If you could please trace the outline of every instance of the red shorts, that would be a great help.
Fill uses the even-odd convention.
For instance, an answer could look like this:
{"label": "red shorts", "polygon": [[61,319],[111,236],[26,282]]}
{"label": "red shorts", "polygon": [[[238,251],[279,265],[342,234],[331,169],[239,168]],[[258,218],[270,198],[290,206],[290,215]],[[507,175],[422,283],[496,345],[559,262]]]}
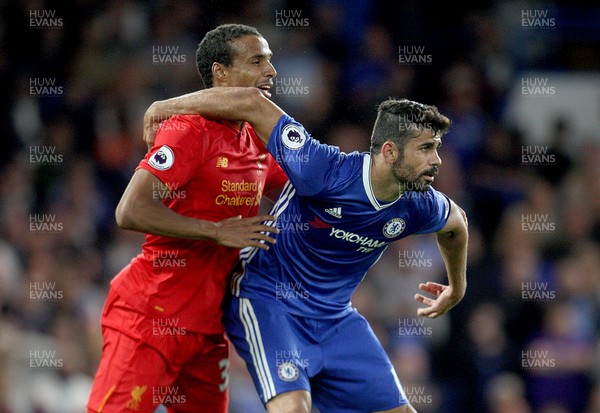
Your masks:
{"label": "red shorts", "polygon": [[108,413],[129,412],[153,413],[159,404],[164,404],[169,412],[187,412],[226,413],[228,402],[229,347],[225,335],[203,335],[191,332],[177,326],[176,320],[163,319],[157,320],[136,311],[125,303],[116,293],[110,290],[102,316],[103,349],[99,366],[88,403],[88,412],[104,412]]}

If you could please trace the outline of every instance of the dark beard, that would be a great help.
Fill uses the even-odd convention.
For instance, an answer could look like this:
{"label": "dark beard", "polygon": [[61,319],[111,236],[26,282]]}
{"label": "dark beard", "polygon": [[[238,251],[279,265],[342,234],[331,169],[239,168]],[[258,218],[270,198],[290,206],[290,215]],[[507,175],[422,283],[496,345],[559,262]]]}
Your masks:
{"label": "dark beard", "polygon": [[436,165],[419,175],[412,167],[403,165],[403,161],[399,159],[394,163],[392,171],[399,182],[401,192],[411,191],[424,192],[429,190],[430,182],[422,180],[424,175],[437,175],[439,169]]}

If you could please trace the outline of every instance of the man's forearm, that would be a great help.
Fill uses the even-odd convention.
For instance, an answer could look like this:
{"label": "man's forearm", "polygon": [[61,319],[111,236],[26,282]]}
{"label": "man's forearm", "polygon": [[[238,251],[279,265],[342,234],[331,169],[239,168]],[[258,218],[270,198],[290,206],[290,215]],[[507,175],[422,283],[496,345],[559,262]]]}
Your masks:
{"label": "man's forearm", "polygon": [[235,121],[246,121],[250,123],[262,141],[266,144],[275,125],[284,112],[276,105],[264,96],[259,89],[252,87],[215,87],[165,100],[154,102],[145,113],[144,120],[144,139],[148,146],[152,146],[157,125],[172,116],[178,114],[198,114],[210,119],[223,119]]}
{"label": "man's forearm", "polygon": [[161,122],[176,114],[197,114],[211,118],[233,120],[250,120],[255,104],[255,100],[260,92],[256,89],[249,88],[233,87],[215,87],[160,101],[157,101],[152,104],[147,111],[145,117],[155,122]]}
{"label": "man's forearm", "polygon": [[211,222],[183,216],[171,210],[159,201],[155,200],[148,202],[137,202],[137,198],[123,198],[119,204],[115,212],[117,223],[121,228],[151,234],[175,238],[188,239],[202,239],[214,241],[218,232],[217,225]]}
{"label": "man's forearm", "polygon": [[453,293],[462,298],[466,290],[467,281],[466,276],[467,256],[468,234],[466,226],[455,231],[438,235],[437,239],[439,248],[444,261],[447,273],[449,285],[453,289]]}
{"label": "man's forearm", "polygon": [[268,245],[276,240],[267,234],[278,233],[278,228],[261,223],[265,221],[274,221],[276,217],[262,215],[244,219],[239,216],[224,219],[218,222],[214,222],[183,216],[170,209],[160,200],[154,198],[153,189],[160,181],[149,172],[143,169],[139,169],[135,173],[125,191],[115,211],[117,223],[121,228],[162,236],[174,238],[201,240],[208,240],[223,246],[236,248],[253,247],[268,249]]}

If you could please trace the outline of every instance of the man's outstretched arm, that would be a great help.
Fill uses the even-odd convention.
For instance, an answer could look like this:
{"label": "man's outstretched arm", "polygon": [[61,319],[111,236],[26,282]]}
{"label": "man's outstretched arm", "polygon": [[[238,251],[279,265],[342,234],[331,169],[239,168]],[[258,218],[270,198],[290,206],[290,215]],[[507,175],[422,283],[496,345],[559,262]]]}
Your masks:
{"label": "man's outstretched arm", "polygon": [[151,173],[143,169],[138,169],[130,181],[116,209],[115,215],[118,226],[122,228],[168,237],[188,239],[205,239],[227,247],[241,248],[250,246],[264,249],[268,249],[268,243],[275,243],[274,239],[264,233],[278,233],[277,228],[262,224],[263,221],[276,219],[271,216],[259,216],[251,218],[241,219],[237,217],[226,219],[219,222],[211,222],[184,216],[177,213],[165,206],[156,196],[155,188],[159,187],[163,183]]}
{"label": "man's outstretched arm", "polygon": [[163,121],[176,114],[198,114],[207,118],[249,122],[265,145],[267,144],[269,137],[279,118],[283,115],[284,111],[263,95],[261,91],[254,87],[213,87],[166,100],[154,102],[147,110],[144,117],[144,140],[150,149],[154,142],[154,138],[158,125]]}
{"label": "man's outstretched arm", "polygon": [[431,318],[435,318],[445,313],[461,301],[466,291],[467,282],[466,277],[468,234],[468,222],[465,212],[451,200],[451,212],[445,227],[437,233],[437,242],[444,261],[449,282],[448,286],[432,282],[428,282],[419,286],[421,290],[436,297],[432,299],[419,294],[414,295],[416,300],[428,306],[418,309],[418,315]]}

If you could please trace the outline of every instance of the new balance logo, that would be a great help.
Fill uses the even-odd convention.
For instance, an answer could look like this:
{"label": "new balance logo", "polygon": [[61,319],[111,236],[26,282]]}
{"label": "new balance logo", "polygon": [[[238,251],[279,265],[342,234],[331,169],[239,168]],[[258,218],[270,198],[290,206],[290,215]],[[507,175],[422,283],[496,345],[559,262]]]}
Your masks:
{"label": "new balance logo", "polygon": [[325,212],[337,218],[342,218],[342,213],[341,215],[342,210],[341,207],[334,207],[336,208],[331,208],[325,209]]}

